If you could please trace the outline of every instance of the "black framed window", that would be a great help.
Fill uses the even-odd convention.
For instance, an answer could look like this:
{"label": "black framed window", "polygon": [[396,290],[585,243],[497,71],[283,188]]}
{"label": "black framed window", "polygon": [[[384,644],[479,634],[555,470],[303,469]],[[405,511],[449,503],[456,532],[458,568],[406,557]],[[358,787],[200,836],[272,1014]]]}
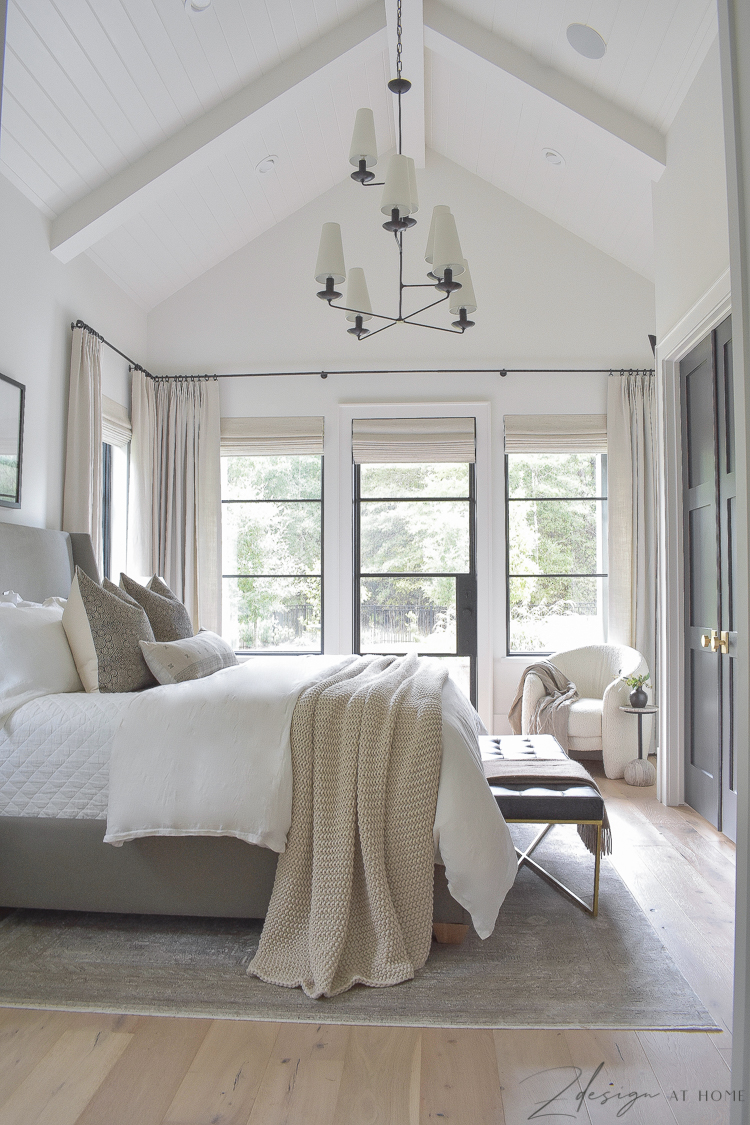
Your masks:
{"label": "black framed window", "polygon": [[127,571],[127,537],[129,481],[129,445],[102,442],[102,571],[104,576],[114,581],[118,580],[120,572]]}
{"label": "black framed window", "polygon": [[402,463],[368,463],[354,465],[354,651],[361,653],[403,653],[411,651],[448,660],[450,672],[474,703],[476,697],[476,535],[475,467],[473,463]]}
{"label": "black framed window", "polygon": [[605,453],[513,453],[506,456],[507,629],[507,654],[543,654],[588,644],[603,643],[607,638],[607,458]]}
{"label": "black framed window", "polygon": [[323,456],[280,455],[276,456],[222,456],[223,635],[238,652],[323,652],[323,536]]}

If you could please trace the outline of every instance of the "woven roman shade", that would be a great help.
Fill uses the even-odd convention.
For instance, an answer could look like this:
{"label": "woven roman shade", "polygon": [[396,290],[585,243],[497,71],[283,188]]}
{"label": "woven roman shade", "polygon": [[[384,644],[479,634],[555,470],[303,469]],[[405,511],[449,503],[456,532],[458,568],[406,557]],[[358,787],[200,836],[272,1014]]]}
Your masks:
{"label": "woven roman shade", "polygon": [[505,453],[607,453],[607,414],[586,415],[577,414],[573,415],[506,415],[504,419],[505,429]]}
{"label": "woven roman shade", "polygon": [[128,445],[131,440],[132,431],[130,419],[127,409],[107,396],[101,395],[102,426],[102,442],[111,445],[123,447]]}
{"label": "woven roman shade", "polygon": [[319,455],[323,453],[324,433],[324,417],[274,417],[238,418],[221,419],[221,456],[306,455]]}
{"label": "woven roman shade", "polygon": [[352,423],[352,449],[354,463],[381,463],[474,462],[476,458],[475,417],[418,418],[354,419]]}

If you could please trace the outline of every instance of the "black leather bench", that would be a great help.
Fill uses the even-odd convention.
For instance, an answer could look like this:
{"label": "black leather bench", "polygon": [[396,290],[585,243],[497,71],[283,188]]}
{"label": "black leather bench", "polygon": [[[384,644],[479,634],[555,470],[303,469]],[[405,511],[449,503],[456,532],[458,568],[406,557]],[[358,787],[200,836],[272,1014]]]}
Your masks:
{"label": "black leather bench", "polygon": [[[568,760],[564,750],[551,735],[524,736],[484,736],[479,738],[483,761],[516,761],[524,775],[533,774],[534,778],[515,781],[509,776],[500,784],[494,782],[489,785],[504,819],[510,823],[537,823],[545,826],[524,851],[516,847],[519,868],[525,864],[543,879],[592,916],[598,913],[599,882],[604,814],[604,801],[593,780],[588,785],[584,779],[574,784],[556,781],[550,774],[548,764],[552,761]],[[594,884],[592,905],[588,904],[531,858],[532,853],[551,828],[560,824],[593,825],[596,829]]]}

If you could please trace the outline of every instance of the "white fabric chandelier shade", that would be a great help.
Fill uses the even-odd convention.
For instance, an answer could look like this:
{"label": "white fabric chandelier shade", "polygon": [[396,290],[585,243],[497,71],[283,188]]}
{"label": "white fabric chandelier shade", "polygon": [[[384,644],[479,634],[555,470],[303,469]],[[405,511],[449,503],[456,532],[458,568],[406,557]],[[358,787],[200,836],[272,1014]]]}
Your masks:
{"label": "white fabric chandelier shade", "polygon": [[467,260],[463,260],[464,271],[461,275],[461,289],[454,291],[451,295],[451,299],[449,303],[450,312],[455,315],[458,315],[461,309],[465,309],[467,314],[475,313],[477,306],[472,281]]}
{"label": "white fabric chandelier shade", "polygon": [[347,321],[355,323],[357,315],[361,314],[363,321],[372,320],[372,315],[365,315],[371,313],[371,303],[363,268],[353,266],[349,271],[347,281],[346,304],[349,309],[361,310],[359,314],[355,312],[349,312],[346,316]]}
{"label": "white fabric chandelier shade", "polygon": [[425,261],[432,266],[433,260],[434,238],[436,216],[441,213],[446,213],[450,214],[450,208],[446,205],[436,205],[433,210],[429,231],[427,244],[425,254]]}
{"label": "white fabric chandelier shade", "polygon": [[384,187],[381,205],[381,212],[390,218],[392,211],[397,209],[401,218],[409,216],[413,211],[417,209],[413,202],[412,193],[412,178],[414,182],[414,189],[416,193],[416,185],[415,176],[410,175],[410,158],[400,154],[394,154],[389,160]]}
{"label": "white fabric chandelier shade", "polygon": [[413,158],[408,157],[408,163],[410,190],[411,206],[411,214],[415,214],[419,209],[418,195],[416,177],[415,163]]}
{"label": "white fabric chandelier shade", "polygon": [[340,224],[332,222],[323,223],[315,274],[315,280],[324,286],[328,278],[332,278],[334,284],[341,284],[346,277]]}
{"label": "white fabric chandelier shade", "polygon": [[349,163],[358,168],[360,160],[364,159],[366,168],[369,168],[377,164],[377,147],[373,111],[368,108],[360,108],[357,112],[352,138],[349,157]]}
{"label": "white fabric chandelier shade", "polygon": [[432,272],[436,277],[443,278],[446,269],[452,269],[454,278],[465,272],[464,260],[456,228],[455,217],[449,212],[442,211],[434,215],[433,264]]}

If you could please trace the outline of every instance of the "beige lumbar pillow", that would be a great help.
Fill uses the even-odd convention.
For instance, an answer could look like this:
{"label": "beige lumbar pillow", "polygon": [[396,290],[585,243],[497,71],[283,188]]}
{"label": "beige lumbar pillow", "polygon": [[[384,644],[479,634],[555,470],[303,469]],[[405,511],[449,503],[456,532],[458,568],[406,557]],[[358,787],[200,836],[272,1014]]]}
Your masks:
{"label": "beige lumbar pillow", "polygon": [[201,629],[198,634],[192,637],[172,642],[140,642],[140,647],[151,671],[160,684],[174,684],[206,677],[224,668],[239,664],[230,645],[215,633]]}
{"label": "beige lumbar pillow", "polygon": [[194,636],[191,618],[186,607],[156,575],[151,579],[148,586],[144,586],[122,573],[120,577],[120,587],[146,611],[156,641],[170,642]]}
{"label": "beige lumbar pillow", "polygon": [[153,685],[154,681],[139,646],[140,640],[153,641],[154,635],[145,612],[140,605],[128,603],[119,593],[115,594],[96,583],[77,566],[69,597],[63,613],[62,622],[79,676],[87,692],[134,692]]}

